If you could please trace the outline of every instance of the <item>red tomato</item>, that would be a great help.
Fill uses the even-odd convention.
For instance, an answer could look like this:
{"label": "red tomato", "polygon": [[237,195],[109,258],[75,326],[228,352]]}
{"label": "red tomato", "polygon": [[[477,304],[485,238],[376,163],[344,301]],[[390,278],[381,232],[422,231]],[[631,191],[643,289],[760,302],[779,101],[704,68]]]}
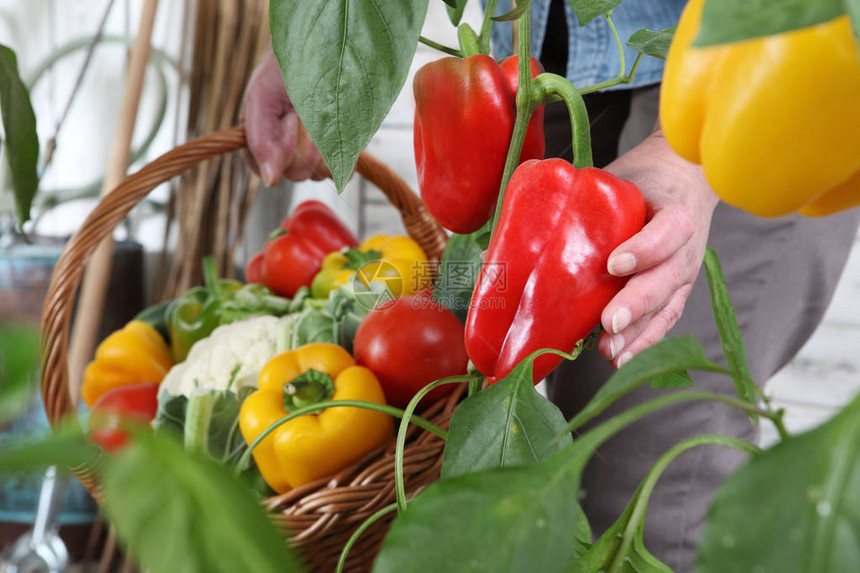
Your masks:
{"label": "red tomato", "polygon": [[[357,363],[370,369],[380,379],[387,402],[392,405],[404,408],[417,391],[429,383],[444,377],[466,373],[468,362],[464,340],[464,326],[452,312],[426,296],[417,295],[398,299],[395,304],[371,311],[360,323],[354,341],[354,353]],[[451,391],[454,387],[446,385],[436,389],[427,396],[428,401],[438,399]]]}
{"label": "red tomato", "polygon": [[264,265],[264,253],[260,252],[253,256],[246,266],[245,273],[245,282],[262,284],[266,281],[263,275]]}
{"label": "red tomato", "polygon": [[108,452],[114,452],[122,448],[126,443],[128,436],[127,432],[121,429],[121,420],[142,424],[148,424],[155,417],[158,405],[157,401],[158,383],[145,382],[117,387],[101,396],[95,403],[92,408],[89,420],[90,439]]}

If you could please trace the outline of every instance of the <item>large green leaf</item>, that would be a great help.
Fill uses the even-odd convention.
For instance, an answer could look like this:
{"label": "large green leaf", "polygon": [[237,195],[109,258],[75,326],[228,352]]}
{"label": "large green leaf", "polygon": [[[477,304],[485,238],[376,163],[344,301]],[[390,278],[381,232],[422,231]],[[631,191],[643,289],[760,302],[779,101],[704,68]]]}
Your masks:
{"label": "large green leaf", "polygon": [[344,190],[359,155],[378,129],[404,85],[427,10],[427,0],[372,0],[359,2],[347,0],[271,0],[270,5],[270,24],[273,48],[279,62],[288,93],[310,137],[322,154],[339,191]]}
{"label": "large green leaf", "polygon": [[38,363],[39,337],[36,329],[24,326],[5,325],[0,328],[0,424],[21,413],[32,399],[35,392],[35,385]]}
{"label": "large green leaf", "polygon": [[706,251],[703,262],[709,287],[714,317],[720,336],[722,348],[738,394],[739,398],[753,405],[757,405],[757,390],[752,380],[743,340],[728,290],[724,280],[722,269],[715,251],[709,247]]}
{"label": "large green leaf", "polygon": [[569,0],[572,8],[577,17],[580,26],[583,26],[592,20],[611,10],[616,6],[621,3],[621,0]]}
{"label": "large green leaf", "polygon": [[666,339],[636,355],[613,375],[598,391],[585,407],[570,421],[569,428],[576,429],[597,416],[616,400],[628,392],[644,384],[650,380],[654,380],[657,387],[681,387],[689,385],[689,377],[683,374],[685,370],[701,370],[728,373],[725,369],[708,360],[700,344],[694,338],[687,336]]}
{"label": "large green leaf", "polygon": [[535,354],[523,360],[508,376],[486,389],[470,397],[458,406],[451,420],[442,468],[442,477],[449,477],[489,468],[519,465],[541,460],[571,444],[572,436],[565,430],[566,421],[560,410],[535,389],[532,376]]}
{"label": "large green leaf", "polygon": [[145,569],[154,573],[192,572],[211,573],[244,571],[281,573],[302,571],[299,562],[245,484],[233,477],[228,470],[202,453],[185,451],[178,441],[166,435],[145,434],[137,436],[133,443],[106,466],[103,483],[104,504],[119,536]]}
{"label": "large green leaf", "polygon": [[374,566],[374,573],[484,572],[491,573],[551,573],[564,571],[574,553],[574,540],[587,534],[587,527],[578,504],[578,494],[581,471],[591,453],[589,448],[581,447],[573,451],[566,450],[540,463],[471,473],[436,482],[414,500],[407,511],[395,519]]}
{"label": "large green leaf", "polygon": [[844,0],[710,0],[704,6],[700,31],[694,42],[694,46],[706,46],[733,42],[780,33],[819,24],[833,19],[845,13]]}
{"label": "large green leaf", "polygon": [[646,29],[639,30],[629,37],[627,44],[630,48],[645,55],[656,57],[665,60],[667,56],[670,45],[674,36],[675,26],[657,31]]}
{"label": "large green leaf", "polygon": [[710,510],[696,571],[700,573],[728,573],[738,571],[755,571],[789,573],[843,573],[860,568],[860,396],[836,417],[818,429],[783,441],[754,459],[726,481],[716,495]]}
{"label": "large green leaf", "polygon": [[39,143],[36,128],[36,120],[27,89],[20,77],[15,52],[0,43],[0,104],[5,134],[6,154],[12,177],[18,221],[20,226],[30,219],[30,208],[38,187],[39,179],[37,171],[39,152]]}

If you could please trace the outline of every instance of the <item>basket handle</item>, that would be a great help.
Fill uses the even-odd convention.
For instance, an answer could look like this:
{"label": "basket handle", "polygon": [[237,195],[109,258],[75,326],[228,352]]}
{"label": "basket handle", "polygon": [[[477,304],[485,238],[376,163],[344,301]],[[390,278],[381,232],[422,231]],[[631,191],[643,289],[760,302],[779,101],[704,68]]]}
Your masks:
{"label": "basket handle", "polygon": [[[68,389],[68,354],[69,330],[74,302],[87,262],[98,245],[152,189],[205,160],[246,147],[245,128],[235,127],[206,135],[169,151],[127,178],[103,198],[66,245],[54,269],[44,303],[41,322],[41,389],[43,401],[49,422],[54,425],[73,411]],[[357,172],[381,189],[391,203],[400,211],[406,230],[420,245],[430,260],[439,260],[448,239],[444,231],[425,209],[420,199],[404,181],[388,167],[368,153],[364,151],[359,157],[356,168]]]}

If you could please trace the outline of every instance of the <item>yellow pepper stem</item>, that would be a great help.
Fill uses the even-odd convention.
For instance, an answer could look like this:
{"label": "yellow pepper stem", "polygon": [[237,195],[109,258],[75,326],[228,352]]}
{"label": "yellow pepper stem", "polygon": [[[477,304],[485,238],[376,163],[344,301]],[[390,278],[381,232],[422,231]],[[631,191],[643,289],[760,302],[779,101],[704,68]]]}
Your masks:
{"label": "yellow pepper stem", "polygon": [[309,369],[284,385],[284,406],[286,411],[291,411],[321,402],[330,399],[335,391],[335,385],[331,376],[325,372]]}

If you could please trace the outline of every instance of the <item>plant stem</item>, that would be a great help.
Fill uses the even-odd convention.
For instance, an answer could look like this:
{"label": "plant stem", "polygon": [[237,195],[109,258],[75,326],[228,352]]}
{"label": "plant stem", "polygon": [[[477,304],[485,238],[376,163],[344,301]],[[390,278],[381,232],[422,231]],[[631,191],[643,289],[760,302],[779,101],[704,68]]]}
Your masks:
{"label": "plant stem", "polygon": [[544,73],[535,78],[533,89],[533,99],[539,103],[543,103],[555,97],[559,97],[567,106],[571,122],[572,140],[575,167],[580,168],[593,166],[591,143],[590,124],[586,107],[581,94],[567,79],[554,74]]}
{"label": "plant stem", "polygon": [[606,21],[614,37],[619,57],[619,61],[620,65],[618,77],[624,77],[626,70],[626,65],[624,52],[622,43],[619,35],[611,17],[612,13],[612,10],[608,10],[604,15]]}
{"label": "plant stem", "polygon": [[463,52],[457,49],[453,48],[443,45],[423,36],[419,36],[419,42],[430,47],[452,56],[459,57],[463,58]]}
{"label": "plant stem", "polygon": [[518,84],[516,96],[516,107],[517,113],[505,165],[492,224],[490,231],[494,232],[499,220],[506,187],[514,171],[518,164],[528,125],[534,107],[531,95],[532,91],[531,59],[530,54],[530,13],[527,9],[518,20]]}
{"label": "plant stem", "polygon": [[407,429],[416,408],[423,397],[437,387],[447,384],[466,382],[471,382],[474,376],[451,376],[431,383],[424,387],[411,399],[403,413],[397,435],[395,450],[395,461],[394,476],[396,500],[399,515],[406,511],[406,500],[405,485],[403,473],[404,461],[404,453]]}
{"label": "plant stem", "polygon": [[621,543],[615,558],[606,573],[617,573],[621,570],[628,552],[640,527],[644,520],[648,502],[651,494],[660,476],[672,461],[685,452],[695,447],[703,445],[721,445],[734,448],[755,455],[760,454],[761,450],[757,446],[735,437],[717,434],[708,434],[694,437],[676,444],[659,458],[637,490],[631,502],[634,506],[622,536]]}
{"label": "plant stem", "polygon": [[487,3],[484,12],[482,24],[479,39],[480,41],[481,53],[489,54],[490,50],[490,41],[493,22],[491,18],[495,16],[497,0],[487,0]]}
{"label": "plant stem", "polygon": [[361,534],[374,523],[386,515],[397,509],[397,503],[392,503],[379,510],[365,520],[353,533],[348,540],[341,552],[335,573],[341,573],[345,565],[348,554],[352,547],[357,541]]}
{"label": "plant stem", "polygon": [[[247,449],[234,467],[234,471],[237,475],[248,462],[254,449],[268,436],[280,426],[300,416],[317,412],[333,407],[358,407],[387,414],[398,419],[404,417],[404,411],[392,406],[357,400],[334,400],[310,405],[292,412],[273,423],[262,432],[249,444]],[[436,425],[418,416],[411,416],[409,421],[443,439],[447,439],[447,432]]]}
{"label": "plant stem", "polygon": [[[578,439],[592,441],[594,448],[629,424],[649,413],[664,407],[677,403],[696,400],[708,400],[724,403],[738,408],[744,411],[762,416],[775,422],[773,414],[739,399],[709,392],[695,391],[676,392],[653,399],[629,409],[594,428],[583,435]],[[564,431],[573,431],[574,427],[570,422]]]}

